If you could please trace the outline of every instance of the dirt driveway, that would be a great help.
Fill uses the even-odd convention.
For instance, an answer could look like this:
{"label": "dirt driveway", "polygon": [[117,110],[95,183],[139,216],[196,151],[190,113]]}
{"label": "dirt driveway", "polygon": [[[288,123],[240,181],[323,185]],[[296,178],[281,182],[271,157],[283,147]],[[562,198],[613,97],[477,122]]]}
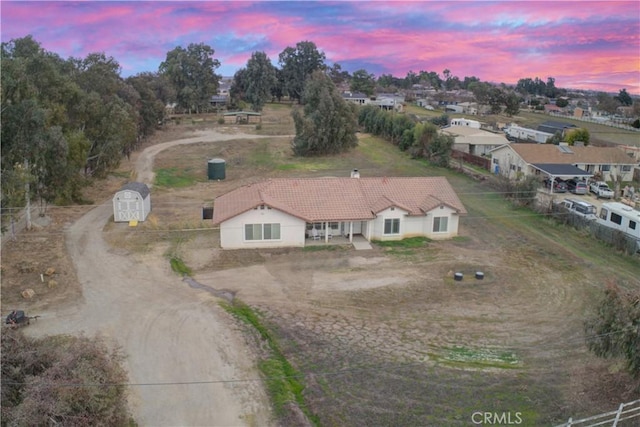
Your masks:
{"label": "dirt driveway", "polygon": [[[32,335],[43,335],[68,333],[106,336],[122,347],[127,356],[126,365],[131,383],[130,402],[134,417],[140,425],[157,426],[207,426],[270,425],[270,412],[268,402],[260,381],[252,380],[259,378],[251,351],[213,297],[201,291],[191,289],[171,270],[159,247],[149,253],[132,255],[110,248],[103,239],[103,228],[113,212],[109,201],[88,212],[65,231],[67,248],[82,286],[82,299],[78,303],[50,313],[41,313],[45,319],[27,330]],[[173,145],[239,137],[210,132],[193,137],[151,146],[140,155],[136,163],[138,179],[150,183],[153,178],[151,168],[155,154]],[[245,138],[254,136],[240,135]]]}

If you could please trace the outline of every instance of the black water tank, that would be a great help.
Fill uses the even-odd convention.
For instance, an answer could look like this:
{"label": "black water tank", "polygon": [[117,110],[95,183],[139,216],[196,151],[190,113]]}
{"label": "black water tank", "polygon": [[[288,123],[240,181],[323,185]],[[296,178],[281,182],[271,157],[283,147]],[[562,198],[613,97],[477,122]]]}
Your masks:
{"label": "black water tank", "polygon": [[226,163],[224,159],[215,158],[217,159],[212,159],[208,161],[208,180],[225,180],[225,173]]}

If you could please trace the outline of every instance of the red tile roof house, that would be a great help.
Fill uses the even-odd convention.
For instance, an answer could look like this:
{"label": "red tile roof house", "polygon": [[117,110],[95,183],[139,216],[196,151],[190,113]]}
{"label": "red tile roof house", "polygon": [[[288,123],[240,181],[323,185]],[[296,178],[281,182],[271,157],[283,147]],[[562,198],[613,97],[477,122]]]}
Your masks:
{"label": "red tile roof house", "polygon": [[449,182],[443,177],[410,177],[360,178],[357,172],[352,174],[352,178],[285,178],[272,179],[238,188],[216,198],[214,204],[213,222],[220,225],[220,245],[224,249],[290,247],[302,247],[313,239],[328,241],[333,236],[344,236],[351,243],[354,236],[360,235],[369,240],[396,240],[416,236],[423,236],[433,239],[445,239],[457,236],[459,216],[467,212]]}

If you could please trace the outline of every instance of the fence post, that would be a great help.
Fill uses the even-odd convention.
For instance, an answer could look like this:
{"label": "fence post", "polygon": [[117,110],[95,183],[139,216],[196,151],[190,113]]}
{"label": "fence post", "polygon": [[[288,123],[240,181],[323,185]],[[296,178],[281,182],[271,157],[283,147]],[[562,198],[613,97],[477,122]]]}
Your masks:
{"label": "fence post", "polygon": [[625,404],[623,403],[621,403],[619,407],[618,411],[612,425],[612,427],[616,427],[619,420],[621,416],[623,408],[624,408]]}

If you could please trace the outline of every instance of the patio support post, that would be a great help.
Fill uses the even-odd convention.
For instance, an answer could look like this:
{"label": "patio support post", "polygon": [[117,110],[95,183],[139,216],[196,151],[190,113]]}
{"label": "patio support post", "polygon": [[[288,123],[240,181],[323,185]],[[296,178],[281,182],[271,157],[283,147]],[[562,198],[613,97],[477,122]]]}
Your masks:
{"label": "patio support post", "polygon": [[353,221],[350,221],[349,224],[349,242],[352,243],[353,239]]}

